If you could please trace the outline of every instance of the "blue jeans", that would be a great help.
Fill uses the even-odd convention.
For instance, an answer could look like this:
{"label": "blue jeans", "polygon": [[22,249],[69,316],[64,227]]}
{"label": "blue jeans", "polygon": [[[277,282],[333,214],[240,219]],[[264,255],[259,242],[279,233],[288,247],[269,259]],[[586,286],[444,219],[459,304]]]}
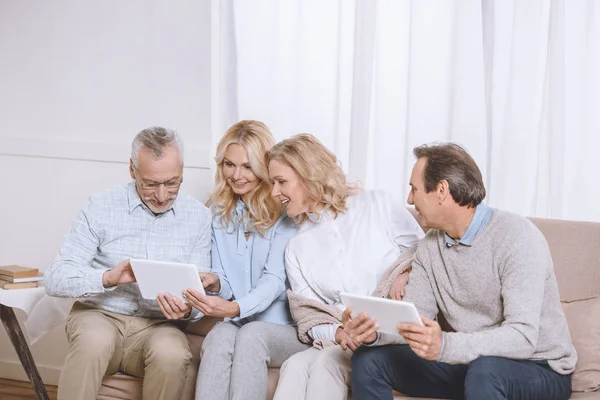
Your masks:
{"label": "blue jeans", "polygon": [[408,345],[390,345],[392,346],[370,347],[361,346],[352,356],[352,398],[356,400],[393,399],[392,388],[412,397],[445,398],[475,400],[510,399],[537,400],[567,400],[571,394],[571,375],[561,375],[551,369],[546,361],[515,360],[498,357],[481,357],[469,364],[452,365],[447,363],[425,360],[414,353]]}

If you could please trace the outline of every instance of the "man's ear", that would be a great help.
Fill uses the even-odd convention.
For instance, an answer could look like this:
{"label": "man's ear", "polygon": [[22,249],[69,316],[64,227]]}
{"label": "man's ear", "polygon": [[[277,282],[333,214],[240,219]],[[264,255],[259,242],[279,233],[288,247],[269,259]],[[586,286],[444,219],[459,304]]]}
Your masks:
{"label": "man's ear", "polygon": [[134,170],[133,162],[130,158],[129,171],[130,169],[130,174],[131,178],[135,180],[136,178]]}
{"label": "man's ear", "polygon": [[439,204],[442,204],[450,194],[449,185],[447,180],[442,180],[440,181],[439,181],[436,189],[438,194]]}

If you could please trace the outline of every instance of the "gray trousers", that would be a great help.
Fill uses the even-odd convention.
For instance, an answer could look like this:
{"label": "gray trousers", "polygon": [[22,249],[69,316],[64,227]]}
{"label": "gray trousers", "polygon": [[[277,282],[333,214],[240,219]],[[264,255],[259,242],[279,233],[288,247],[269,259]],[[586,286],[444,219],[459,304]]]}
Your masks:
{"label": "gray trousers", "polygon": [[197,378],[195,400],[255,400],[263,400],[267,398],[268,376],[268,367],[280,367],[290,356],[309,348],[298,340],[296,327],[256,321],[245,324],[240,327],[229,322],[218,323],[209,333],[202,344],[201,361]]}

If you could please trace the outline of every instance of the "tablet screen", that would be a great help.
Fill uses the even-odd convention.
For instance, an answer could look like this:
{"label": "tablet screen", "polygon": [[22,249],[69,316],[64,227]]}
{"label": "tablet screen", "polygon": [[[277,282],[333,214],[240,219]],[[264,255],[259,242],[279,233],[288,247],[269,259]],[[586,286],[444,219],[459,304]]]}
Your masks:
{"label": "tablet screen", "polygon": [[340,293],[341,299],[345,306],[352,308],[352,317],[354,318],[365,311],[370,317],[374,318],[380,327],[378,331],[398,335],[397,324],[402,323],[413,323],[423,326],[419,313],[413,303],[370,296],[356,295],[348,293]]}
{"label": "tablet screen", "polygon": [[205,294],[196,266],[192,264],[138,259],[130,259],[131,266],[142,295],[144,299],[155,300],[159,293],[168,293],[185,301],[182,295],[185,289],[191,288]]}

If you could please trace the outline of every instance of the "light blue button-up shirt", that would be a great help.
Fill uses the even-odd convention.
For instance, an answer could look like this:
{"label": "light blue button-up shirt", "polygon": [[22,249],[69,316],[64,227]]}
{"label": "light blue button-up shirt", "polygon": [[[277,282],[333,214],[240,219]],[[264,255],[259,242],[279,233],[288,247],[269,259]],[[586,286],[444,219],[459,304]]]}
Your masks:
{"label": "light blue button-up shirt", "polygon": [[256,320],[285,325],[293,324],[289,311],[286,293],[286,276],[284,260],[284,252],[289,240],[296,232],[296,224],[284,215],[263,236],[256,232],[251,232],[247,241],[244,232],[252,230],[247,227],[247,219],[243,217],[245,205],[240,199],[234,212],[234,221],[224,228],[218,216],[213,219],[212,252],[212,272],[219,275],[221,286],[218,296],[228,300],[232,299],[238,303],[241,314],[231,320],[240,325]]}
{"label": "light blue button-up shirt", "polygon": [[[120,285],[105,289],[102,284],[103,273],[125,259],[134,258],[191,263],[197,266],[198,271],[210,271],[211,219],[210,210],[194,198],[180,193],[169,210],[161,215],[154,215],[141,200],[133,182],[98,194],[92,195],[77,217],[70,232],[66,235],[57,257],[45,273],[45,284],[47,293],[53,296],[78,298],[82,301],[111,312],[150,318],[164,318],[155,300],[144,300],[136,283]],[[199,319],[201,313],[192,308],[191,320]]]}
{"label": "light blue button-up shirt", "polygon": [[476,208],[475,212],[468,228],[462,238],[458,242],[445,233],[444,234],[446,245],[448,247],[454,246],[460,244],[468,246],[471,246],[477,234],[488,224],[494,209],[489,207],[483,203],[480,203]]}

